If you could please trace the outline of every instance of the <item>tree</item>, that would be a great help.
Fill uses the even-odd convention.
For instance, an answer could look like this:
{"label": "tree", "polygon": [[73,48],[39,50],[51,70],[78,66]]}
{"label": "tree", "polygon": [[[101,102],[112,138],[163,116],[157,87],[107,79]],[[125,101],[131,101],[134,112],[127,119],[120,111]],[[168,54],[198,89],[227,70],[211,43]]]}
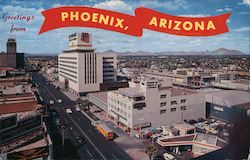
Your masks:
{"label": "tree", "polygon": [[79,98],[76,100],[76,102],[78,106],[79,107],[83,110],[89,110],[89,109],[93,104],[87,99],[81,100],[83,99]]}
{"label": "tree", "polygon": [[150,160],[151,160],[152,156],[156,153],[157,149],[154,145],[150,144],[149,143],[146,147],[146,152],[148,155]]}
{"label": "tree", "polygon": [[84,99],[83,102],[83,104],[88,111],[93,104],[87,99]]}

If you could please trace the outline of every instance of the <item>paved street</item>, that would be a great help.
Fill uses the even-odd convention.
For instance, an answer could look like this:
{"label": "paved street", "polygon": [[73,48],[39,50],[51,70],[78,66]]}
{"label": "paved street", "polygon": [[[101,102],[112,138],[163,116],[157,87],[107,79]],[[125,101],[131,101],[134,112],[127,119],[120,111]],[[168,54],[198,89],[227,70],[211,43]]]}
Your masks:
{"label": "paved street", "polygon": [[[75,102],[72,101],[59,90],[55,89],[52,84],[47,83],[45,78],[40,74],[34,74],[33,79],[38,85],[39,91],[47,103],[52,100],[56,103],[52,105],[49,108],[54,109],[58,112],[60,121],[68,127],[65,130],[65,137],[66,141],[73,144],[74,150],[78,155],[72,156],[72,159],[78,159],[75,157],[80,157],[79,159],[91,159],[118,160],[124,160],[131,159],[124,151],[117,146],[114,141],[105,140],[103,136],[97,132],[97,130],[92,126],[90,122],[82,113],[75,110]],[[85,138],[85,144],[81,145],[74,145],[76,140],[77,135]],[[68,114],[65,112],[65,108],[70,108],[73,112],[72,114]],[[63,103],[58,103],[58,99],[62,99]],[[61,157],[56,155],[53,157]],[[65,148],[67,144],[69,143],[65,143]],[[68,150],[64,150],[65,153]],[[62,135],[62,130],[60,132]]]}

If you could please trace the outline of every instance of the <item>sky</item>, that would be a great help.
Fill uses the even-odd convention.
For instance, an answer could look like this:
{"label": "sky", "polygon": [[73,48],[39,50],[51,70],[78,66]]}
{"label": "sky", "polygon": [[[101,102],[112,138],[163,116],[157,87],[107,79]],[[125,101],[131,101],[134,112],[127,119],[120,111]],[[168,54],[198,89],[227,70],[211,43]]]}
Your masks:
{"label": "sky", "polygon": [[[17,41],[17,51],[33,54],[53,54],[62,52],[68,45],[68,35],[77,32],[87,32],[92,33],[93,45],[97,52],[112,50],[119,52],[132,51],[160,52],[169,51],[196,51],[215,50],[219,48],[224,48],[238,50],[246,54],[250,54],[250,0],[123,0],[49,0],[0,0],[0,40],[1,46],[0,51],[5,51],[8,37],[15,37]],[[44,20],[41,12],[47,9],[68,5],[73,6],[86,6],[110,10],[120,12],[134,16],[134,10],[139,7],[146,7],[160,12],[178,16],[190,16],[201,17],[218,15],[231,12],[231,15],[227,21],[229,32],[215,36],[203,37],[193,37],[172,35],[148,30],[144,28],[142,37],[136,37],[110,31],[99,29],[80,27],[76,27],[60,28],[37,35]],[[6,22],[3,19],[3,15],[6,14],[12,16],[23,15],[34,16],[34,20],[30,21],[11,20]],[[26,32],[14,32],[10,33],[10,29],[13,24],[18,28],[26,28]]]}

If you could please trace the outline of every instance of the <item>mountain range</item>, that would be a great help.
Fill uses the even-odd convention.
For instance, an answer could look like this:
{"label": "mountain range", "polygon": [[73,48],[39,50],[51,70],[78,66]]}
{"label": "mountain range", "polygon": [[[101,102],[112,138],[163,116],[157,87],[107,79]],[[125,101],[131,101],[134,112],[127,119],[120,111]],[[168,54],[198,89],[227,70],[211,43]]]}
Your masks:
{"label": "mountain range", "polygon": [[219,48],[219,49],[212,51],[207,51],[209,50],[203,51],[174,51],[156,52],[152,53],[152,52],[139,51],[133,52],[129,51],[125,52],[118,52],[111,50],[106,51],[103,53],[110,52],[117,53],[118,55],[129,56],[138,56],[161,55],[229,55],[227,56],[234,55],[246,55],[242,52],[237,50],[231,50],[223,48]]}
{"label": "mountain range", "polygon": [[[223,55],[227,56],[234,55],[239,55],[237,56],[243,55],[241,56],[247,55],[240,51],[236,50],[231,50],[224,48],[219,48],[219,49],[212,51],[207,50],[205,51],[174,51],[156,52],[139,51],[131,52],[133,51],[119,52],[111,50],[108,50],[101,53],[115,53],[119,55],[120,56],[149,56],[156,55],[154,56],[165,55]],[[38,54],[38,53],[35,54],[25,53],[25,56],[56,56],[59,54],[57,53],[42,53]]]}

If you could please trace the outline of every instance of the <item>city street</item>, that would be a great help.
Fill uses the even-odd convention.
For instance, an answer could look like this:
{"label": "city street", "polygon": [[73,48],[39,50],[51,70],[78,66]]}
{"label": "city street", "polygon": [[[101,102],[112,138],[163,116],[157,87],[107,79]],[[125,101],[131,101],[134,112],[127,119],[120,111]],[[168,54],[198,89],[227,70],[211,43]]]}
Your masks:
{"label": "city street", "polygon": [[[80,159],[89,159],[120,160],[126,160],[131,158],[111,140],[105,140],[103,136],[91,125],[91,123],[82,113],[75,110],[75,102],[72,101],[59,90],[55,88],[52,84],[48,83],[44,77],[38,73],[33,75],[33,79],[38,85],[39,92],[48,104],[50,100],[54,100],[54,104],[50,106],[50,109],[55,109],[59,116],[57,117],[60,121],[62,125],[63,123],[66,127],[64,130],[65,140],[65,144],[64,148],[70,147],[67,144],[71,144],[74,148],[73,150],[77,155],[72,155],[71,159],[76,159],[77,156]],[[83,137],[85,141],[83,144],[78,144],[77,141],[78,141],[77,137]],[[64,110],[69,107],[73,113],[69,114]],[[61,153],[59,152],[54,153],[54,157],[64,157],[56,154],[60,154]],[[60,130],[60,134],[62,137],[63,131],[58,126],[56,130]],[[62,103],[58,103],[58,99],[62,99]],[[60,152],[68,152],[65,149]],[[69,141],[71,143],[66,143]]]}

